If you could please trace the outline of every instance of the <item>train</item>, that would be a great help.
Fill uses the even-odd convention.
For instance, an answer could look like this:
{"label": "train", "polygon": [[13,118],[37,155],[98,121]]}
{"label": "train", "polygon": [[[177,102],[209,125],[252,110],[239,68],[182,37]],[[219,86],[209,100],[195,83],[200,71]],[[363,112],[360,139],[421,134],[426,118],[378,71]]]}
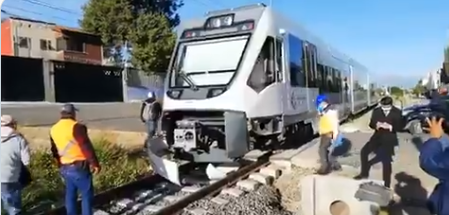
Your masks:
{"label": "train", "polygon": [[316,133],[317,115],[314,99],[320,94],[325,94],[339,111],[341,121],[378,103],[379,97],[376,93],[376,85],[375,76],[364,66],[352,58],[338,51],[302,27],[262,3],[235,8],[209,12],[203,17],[182,22],[177,31],[178,37],[168,70],[164,91],[162,124],[165,134],[165,140],[159,140],[159,144],[153,143],[149,155],[154,171],[176,183],[180,183],[176,167],[180,162],[207,163],[221,163],[234,162],[252,150],[259,149],[270,150],[284,144],[289,137]]}

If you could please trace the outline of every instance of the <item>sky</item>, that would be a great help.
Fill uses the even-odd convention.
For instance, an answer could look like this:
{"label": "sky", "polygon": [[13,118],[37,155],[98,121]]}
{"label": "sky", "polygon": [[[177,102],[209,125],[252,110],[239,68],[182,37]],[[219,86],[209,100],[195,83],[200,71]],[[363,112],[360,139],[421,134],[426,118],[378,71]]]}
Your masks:
{"label": "sky", "polygon": [[[432,70],[440,69],[443,59],[443,48],[449,44],[449,14],[447,10],[449,6],[449,0],[434,0],[430,1],[420,0],[340,0],[272,0],[272,7],[298,23],[340,51],[345,53],[363,64],[375,75],[377,80],[386,85],[399,85],[407,87],[415,85],[419,79]],[[77,21],[82,15],[81,6],[88,0],[5,0],[1,8],[9,13],[74,27],[78,26]],[[182,20],[203,16],[205,12],[213,10],[236,7],[241,5],[258,3],[263,2],[270,5],[269,0],[184,0],[185,5],[179,11]]]}

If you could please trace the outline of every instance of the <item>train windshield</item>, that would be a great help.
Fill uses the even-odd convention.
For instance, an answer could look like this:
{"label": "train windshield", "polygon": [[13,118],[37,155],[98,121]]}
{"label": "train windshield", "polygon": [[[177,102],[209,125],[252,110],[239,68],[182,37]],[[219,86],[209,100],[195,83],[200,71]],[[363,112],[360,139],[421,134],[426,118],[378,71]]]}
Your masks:
{"label": "train windshield", "polygon": [[181,44],[178,50],[176,62],[174,69],[175,74],[171,77],[175,78],[171,83],[172,87],[187,87],[223,85],[227,85],[231,80],[237,70],[249,38],[248,36],[239,36],[230,38],[212,39],[203,41],[189,42]]}

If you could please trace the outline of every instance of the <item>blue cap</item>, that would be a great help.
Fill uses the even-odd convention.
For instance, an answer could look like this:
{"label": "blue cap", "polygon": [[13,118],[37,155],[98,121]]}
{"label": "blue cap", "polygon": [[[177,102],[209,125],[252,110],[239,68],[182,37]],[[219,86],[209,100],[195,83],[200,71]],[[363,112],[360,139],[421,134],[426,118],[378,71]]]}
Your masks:
{"label": "blue cap", "polygon": [[70,103],[67,103],[63,105],[61,111],[67,113],[74,113],[78,111],[78,110],[74,105]]}
{"label": "blue cap", "polygon": [[315,104],[317,108],[322,102],[326,102],[328,101],[327,96],[323,95],[318,95],[316,98]]}

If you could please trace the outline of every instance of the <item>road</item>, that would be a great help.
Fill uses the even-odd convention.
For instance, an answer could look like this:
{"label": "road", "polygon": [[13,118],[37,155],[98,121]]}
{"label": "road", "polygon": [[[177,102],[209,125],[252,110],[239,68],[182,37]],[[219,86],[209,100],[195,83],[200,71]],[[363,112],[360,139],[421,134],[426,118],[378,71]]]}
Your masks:
{"label": "road", "polygon": [[[137,131],[145,131],[145,127],[140,121],[138,117],[140,107],[140,103],[105,103],[103,104],[75,104],[79,110],[78,117],[80,121],[88,125],[90,128],[106,130]],[[22,126],[37,127],[46,127],[51,125],[58,120],[61,104],[47,103],[8,103],[2,102],[1,108],[2,114],[9,114],[14,116]]]}

